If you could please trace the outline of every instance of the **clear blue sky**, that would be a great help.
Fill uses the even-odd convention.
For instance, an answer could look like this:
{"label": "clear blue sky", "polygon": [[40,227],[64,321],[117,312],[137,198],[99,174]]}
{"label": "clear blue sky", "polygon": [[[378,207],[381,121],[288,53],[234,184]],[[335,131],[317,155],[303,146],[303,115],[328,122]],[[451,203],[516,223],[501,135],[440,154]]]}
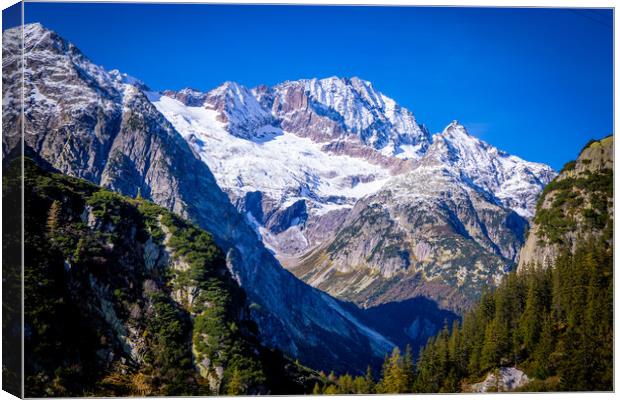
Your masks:
{"label": "clear blue sky", "polygon": [[311,77],[357,76],[373,82],[378,89],[412,111],[433,132],[441,131],[452,119],[458,119],[474,134],[504,150],[529,160],[545,162],[557,169],[572,159],[589,138],[600,138],[613,132],[613,16],[610,10],[449,8],[260,6],[117,4],[56,4],[26,3],[26,22],[40,22],[76,44],[92,60],[108,69],[117,68],[144,81],[154,89],[178,89],[189,86],[206,91],[229,79],[250,86]]}

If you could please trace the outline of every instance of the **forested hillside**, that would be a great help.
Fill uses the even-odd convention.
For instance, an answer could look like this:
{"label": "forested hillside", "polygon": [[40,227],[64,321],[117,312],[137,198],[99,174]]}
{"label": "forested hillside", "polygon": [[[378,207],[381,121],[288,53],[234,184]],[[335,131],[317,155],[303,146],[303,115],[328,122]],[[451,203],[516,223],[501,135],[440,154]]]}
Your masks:
{"label": "forested hillside", "polygon": [[[25,378],[26,396],[186,395],[308,393],[322,378],[317,374],[258,344],[256,325],[249,320],[245,294],[227,268],[223,253],[214,243],[210,234],[197,228],[162,208],[140,198],[132,199],[113,193],[81,180],[41,170],[33,161],[25,160]],[[4,178],[4,196],[19,188],[16,164]]]}
{"label": "forested hillside", "polygon": [[535,391],[554,390],[613,390],[613,248],[604,240],[583,240],[573,254],[568,249],[561,252],[552,268],[534,268],[522,273],[513,273],[492,293],[484,294],[477,307],[465,316],[462,326],[455,325],[450,333],[446,328],[423,349],[418,363],[414,391],[419,392],[452,392],[467,389],[467,384],[483,379],[485,374],[503,366],[516,366],[525,371],[532,381],[521,390]]}

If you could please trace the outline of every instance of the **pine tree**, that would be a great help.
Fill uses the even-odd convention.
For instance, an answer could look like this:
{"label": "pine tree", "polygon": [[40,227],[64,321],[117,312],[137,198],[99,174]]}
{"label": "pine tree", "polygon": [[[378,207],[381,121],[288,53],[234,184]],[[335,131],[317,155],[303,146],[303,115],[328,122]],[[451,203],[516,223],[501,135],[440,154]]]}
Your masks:
{"label": "pine tree", "polygon": [[372,369],[370,365],[368,365],[366,371],[365,377],[365,381],[367,385],[367,392],[365,393],[374,393],[376,384],[375,383]]}
{"label": "pine tree", "polygon": [[500,334],[497,321],[493,320],[488,324],[486,328],[484,342],[482,346],[482,354],[480,362],[482,370],[487,370],[495,367],[499,364],[501,357],[501,352]]}
{"label": "pine tree", "polygon": [[243,391],[243,383],[240,372],[236,367],[232,373],[230,380],[227,385],[226,393],[229,395],[240,395]]}
{"label": "pine tree", "polygon": [[351,394],[354,392],[353,387],[353,380],[352,376],[347,373],[347,374],[340,376],[337,380],[340,393],[347,394]]}
{"label": "pine tree", "polygon": [[369,385],[364,376],[357,376],[353,381],[353,393],[358,394],[370,394],[371,390],[369,389]]}
{"label": "pine tree", "polygon": [[438,337],[430,339],[425,347],[421,350],[417,366],[417,372],[413,387],[413,392],[432,393],[439,392],[440,386],[443,376],[440,371],[441,367],[439,360],[437,348]]}
{"label": "pine tree", "polygon": [[381,393],[404,393],[408,392],[409,388],[407,385],[407,375],[404,368],[404,363],[399,350],[396,346],[393,351],[390,357],[386,359],[383,369],[383,375],[381,380],[378,385],[380,389]]}
{"label": "pine tree", "polygon": [[404,356],[402,361],[405,378],[405,384],[407,392],[411,391],[414,381],[415,376],[412,347],[407,343]]}
{"label": "pine tree", "polygon": [[550,314],[545,314],[542,318],[542,329],[540,335],[540,339],[537,344],[536,348],[533,355],[534,361],[533,369],[535,378],[544,379],[549,376],[554,372],[554,364],[551,356],[555,349],[556,340],[554,322]]}
{"label": "pine tree", "polygon": [[333,385],[329,385],[324,389],[323,394],[330,395],[339,394],[338,388],[334,385],[332,384]]}
{"label": "pine tree", "polygon": [[543,304],[541,283],[537,273],[529,269],[527,272],[528,288],[525,309],[520,319],[519,324],[520,337],[524,347],[528,354],[532,352],[536,346],[541,329],[542,322],[540,316],[543,310]]}
{"label": "pine tree", "polygon": [[50,236],[54,235],[58,227],[60,218],[61,208],[61,204],[58,200],[54,200],[52,203],[48,212],[47,225],[47,231]]}

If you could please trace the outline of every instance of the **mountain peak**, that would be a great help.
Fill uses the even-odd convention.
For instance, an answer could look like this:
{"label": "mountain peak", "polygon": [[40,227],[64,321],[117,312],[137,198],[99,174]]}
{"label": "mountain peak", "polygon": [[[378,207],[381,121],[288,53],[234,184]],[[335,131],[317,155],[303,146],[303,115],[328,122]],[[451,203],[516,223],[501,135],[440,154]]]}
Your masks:
{"label": "mountain peak", "polygon": [[137,87],[144,91],[150,91],[149,87],[142,81],[125,73],[120,72],[117,68],[112,70],[108,71],[108,74],[115,80],[120,83],[129,85]]}
{"label": "mountain peak", "polygon": [[248,91],[248,89],[244,86],[237,83],[233,81],[226,81],[214,89],[210,91],[210,93],[217,94],[231,93],[235,93],[237,94],[243,91]]}
{"label": "mountain peak", "polygon": [[433,136],[433,144],[424,158],[428,162],[438,163],[449,167],[459,175],[475,185],[479,189],[496,198],[497,202],[512,209],[520,215],[526,218],[532,218],[537,197],[543,187],[555,177],[555,172],[547,165],[525,161],[518,157],[509,154],[469,134],[464,126],[455,120],[448,125],[442,132]]}
{"label": "mountain peak", "polygon": [[[37,22],[33,22],[35,23],[31,23],[25,24],[23,25],[23,29],[25,34],[34,34],[38,33],[40,34],[48,32],[52,32],[52,31],[44,27],[41,23]],[[12,29],[19,30],[21,26],[16,26],[18,27],[10,28]]]}
{"label": "mountain peak", "polygon": [[204,104],[207,108],[218,111],[218,121],[227,124],[229,130],[233,135],[241,138],[250,139],[263,136],[267,131],[273,133],[274,129],[271,125],[274,119],[270,112],[263,107],[250,89],[235,82],[228,81],[217,87],[206,94]]}
{"label": "mountain peak", "polygon": [[461,124],[458,120],[454,120],[442,131],[441,135],[446,136],[465,135],[463,136],[474,138],[469,133],[465,127],[465,126]]}
{"label": "mountain peak", "polygon": [[[47,38],[52,42],[65,43],[65,41],[53,31],[44,27],[41,23],[36,22],[23,25],[23,33],[24,47],[27,49],[35,45],[39,45],[44,43]],[[22,31],[20,26],[8,30],[3,34],[17,34],[21,35]]]}
{"label": "mountain peak", "polygon": [[[344,78],[334,76],[326,78],[303,79],[296,81],[288,81],[274,87],[276,97],[280,97],[284,101],[277,101],[278,107],[285,111],[287,117],[301,118],[308,122],[315,122],[314,129],[304,126],[299,126],[300,131],[316,132],[315,136],[322,141],[336,139],[341,139],[345,136],[357,136],[363,144],[380,151],[384,155],[397,155],[401,158],[418,158],[430,143],[430,135],[418,125],[413,114],[408,110],[374,88],[371,82],[363,80],[358,77]],[[289,125],[294,129],[304,121],[291,121]],[[304,108],[304,116],[298,112],[300,107]],[[305,114],[310,112],[314,117]]]}

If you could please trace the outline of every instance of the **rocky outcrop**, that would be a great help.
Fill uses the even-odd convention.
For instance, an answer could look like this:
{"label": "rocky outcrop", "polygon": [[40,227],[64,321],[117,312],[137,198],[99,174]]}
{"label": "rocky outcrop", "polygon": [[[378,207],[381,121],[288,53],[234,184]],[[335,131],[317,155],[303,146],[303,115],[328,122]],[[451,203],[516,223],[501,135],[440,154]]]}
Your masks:
{"label": "rocky outcrop", "polygon": [[416,149],[410,156],[421,155],[430,143],[430,136],[426,130],[418,125],[412,113],[396,104],[393,100],[375,90],[371,83],[355,77],[350,79],[344,78],[333,77],[324,79],[314,79],[285,82],[273,88],[274,98],[271,108],[274,115],[281,120],[283,129],[300,135],[310,137],[318,143],[355,135],[366,145],[394,156],[401,150],[401,146],[412,146]]}
{"label": "rocky outcrop", "polygon": [[555,180],[545,189],[537,205],[536,216],[525,243],[520,253],[518,269],[522,270],[535,266],[547,267],[553,264],[561,248],[566,247],[573,250],[579,239],[585,239],[590,236],[599,237],[610,234],[609,230],[613,228],[607,223],[606,215],[613,215],[613,189],[614,137],[610,136],[601,140],[589,142],[580,153],[577,160],[567,163]]}
{"label": "rocky outcrop", "polygon": [[205,100],[202,105],[208,109],[213,110],[217,112],[217,120],[225,124],[229,132],[233,135],[244,139],[253,140],[263,139],[271,135],[275,135],[279,132],[278,128],[274,127],[277,123],[272,115],[261,106],[250,90],[233,82],[226,82],[219,87],[209,92],[205,96]]}
{"label": "rocky outcrop", "polygon": [[514,391],[529,383],[529,378],[523,371],[513,367],[501,367],[498,371],[489,373],[484,381],[472,384],[468,386],[467,391],[479,393],[488,392],[505,392]]}

